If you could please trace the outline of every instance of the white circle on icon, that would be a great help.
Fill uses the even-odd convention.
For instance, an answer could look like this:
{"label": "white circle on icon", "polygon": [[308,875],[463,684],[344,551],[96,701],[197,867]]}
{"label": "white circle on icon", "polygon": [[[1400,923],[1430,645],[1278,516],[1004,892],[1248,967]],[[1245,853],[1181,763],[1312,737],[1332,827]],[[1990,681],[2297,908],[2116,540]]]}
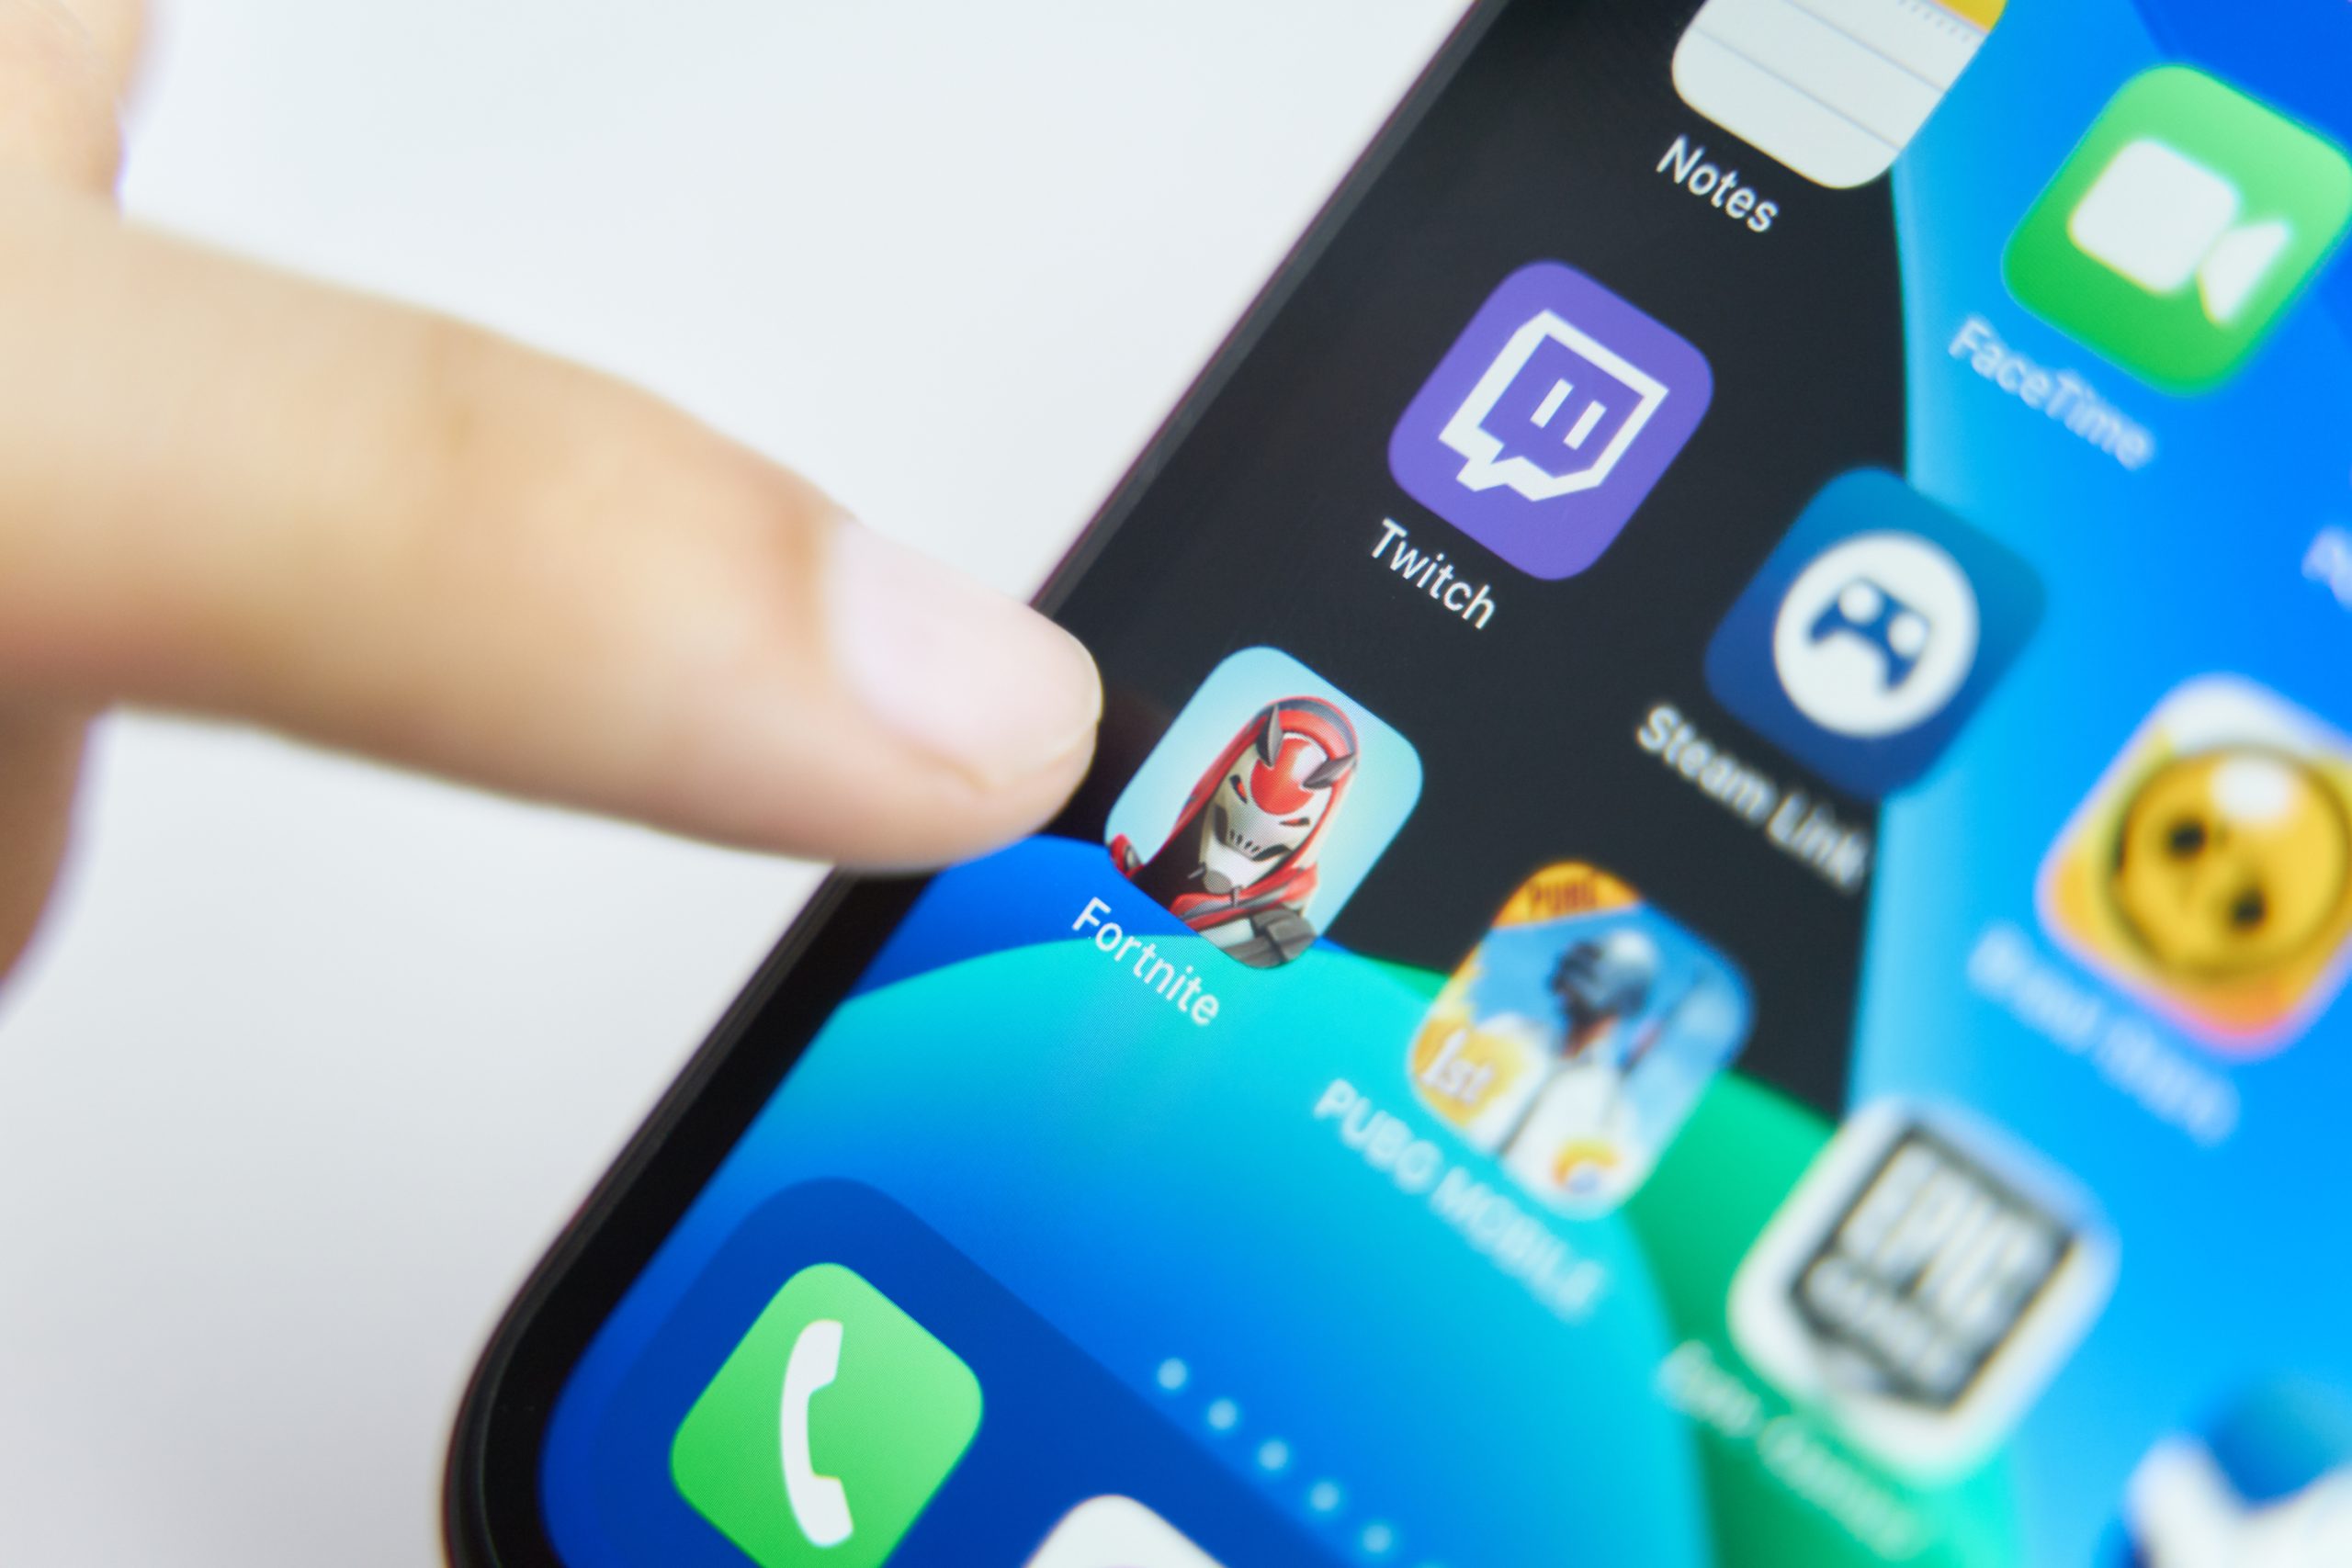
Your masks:
{"label": "white circle on icon", "polygon": [[1876,531],[1845,539],[1816,557],[1797,577],[1783,596],[1773,631],[1773,657],[1782,688],[1802,715],[1825,729],[1856,739],[1876,739],[1912,728],[1945,708],[1965,682],[1978,649],[1979,616],[1976,597],[1964,572],[1945,550],[1917,535]]}

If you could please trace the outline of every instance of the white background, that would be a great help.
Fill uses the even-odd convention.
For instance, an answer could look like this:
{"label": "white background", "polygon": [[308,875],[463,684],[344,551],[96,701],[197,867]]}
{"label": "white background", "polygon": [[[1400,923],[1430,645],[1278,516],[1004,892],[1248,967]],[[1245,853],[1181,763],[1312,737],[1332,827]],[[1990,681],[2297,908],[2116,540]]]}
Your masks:
{"label": "white background", "polygon": [[[1451,23],[1462,0],[189,0],[167,8],[138,113],[127,199],[142,217],[284,263],[447,308],[642,380],[762,449],[807,468],[871,521],[1017,591],[1032,586],[1131,457]],[[811,868],[696,847],[616,825],[485,799],[238,731],[136,717],[108,723],[97,746],[70,883],[40,950],[0,1001],[0,1564],[349,1568],[432,1562],[446,1427],[473,1355],[522,1273],[813,884]]]}

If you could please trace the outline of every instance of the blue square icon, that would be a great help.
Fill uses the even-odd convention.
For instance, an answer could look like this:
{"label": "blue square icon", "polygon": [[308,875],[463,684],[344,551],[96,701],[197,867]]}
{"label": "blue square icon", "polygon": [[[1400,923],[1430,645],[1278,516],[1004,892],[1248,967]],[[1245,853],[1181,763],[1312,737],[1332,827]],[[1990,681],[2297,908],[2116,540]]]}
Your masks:
{"label": "blue square icon", "polygon": [[1725,707],[1842,790],[1875,800],[1914,781],[1928,769],[2027,641],[2040,617],[2041,586],[2021,558],[1889,473],[1857,469],[1836,478],[1814,498],[1720,624],[1707,652],[1708,686]]}

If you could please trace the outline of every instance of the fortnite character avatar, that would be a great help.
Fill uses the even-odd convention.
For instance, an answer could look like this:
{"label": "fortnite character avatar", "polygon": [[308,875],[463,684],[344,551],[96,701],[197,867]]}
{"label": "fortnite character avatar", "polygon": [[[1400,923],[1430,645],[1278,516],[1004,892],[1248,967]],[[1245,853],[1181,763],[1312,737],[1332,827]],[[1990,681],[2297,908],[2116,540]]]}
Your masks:
{"label": "fortnite character avatar", "polygon": [[1313,696],[1292,696],[1264,705],[1234,737],[1189,793],[1167,838],[1148,861],[1125,833],[1109,845],[1115,863],[1134,884],[1232,956],[1256,967],[1274,967],[1298,957],[1318,935],[1305,911],[1317,886],[1316,848],[1343,803],[1359,760],[1358,737],[1348,716],[1331,703]]}

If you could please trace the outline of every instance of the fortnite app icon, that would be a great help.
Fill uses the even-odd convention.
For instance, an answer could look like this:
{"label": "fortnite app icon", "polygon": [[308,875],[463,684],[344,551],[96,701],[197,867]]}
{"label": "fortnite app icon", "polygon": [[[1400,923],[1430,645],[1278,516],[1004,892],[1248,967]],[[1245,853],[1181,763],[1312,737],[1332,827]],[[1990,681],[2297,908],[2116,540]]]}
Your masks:
{"label": "fortnite app icon", "polygon": [[1418,753],[1405,737],[1303,664],[1277,649],[1261,647],[1229,655],[1196,691],[1113,806],[1106,824],[1111,858],[1122,874],[1227,955],[1255,968],[1277,968],[1304,955],[1340,912],[1405,823],[1419,795],[1422,773]]}
{"label": "fortnite app icon", "polygon": [[1712,398],[1712,378],[1706,361],[1691,344],[1582,273],[1556,262],[1528,265],[1508,277],[1486,301],[1407,409],[1392,436],[1388,457],[1395,479],[1418,502],[1533,577],[1556,580],[1585,570],[1607,549],[1696,429]]}

